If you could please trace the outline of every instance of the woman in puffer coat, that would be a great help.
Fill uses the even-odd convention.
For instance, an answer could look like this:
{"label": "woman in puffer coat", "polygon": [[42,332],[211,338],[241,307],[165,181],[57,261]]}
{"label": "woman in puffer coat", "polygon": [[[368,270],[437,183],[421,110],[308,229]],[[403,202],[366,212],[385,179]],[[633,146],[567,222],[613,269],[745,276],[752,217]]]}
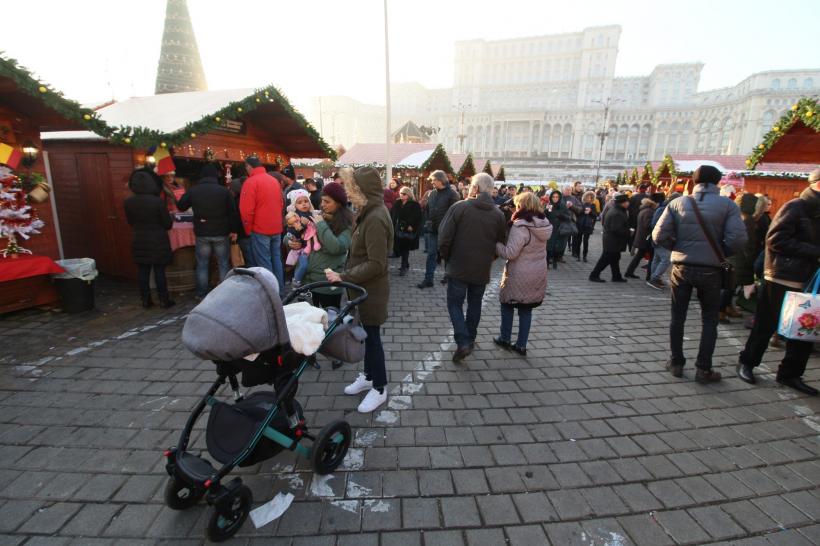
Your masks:
{"label": "woman in puffer coat", "polygon": [[[651,265],[653,256],[652,253],[653,248],[649,238],[651,234],[650,224],[656,208],[658,207],[658,203],[649,198],[645,198],[641,201],[637,217],[637,221],[635,235],[633,242],[632,250],[634,254],[625,272],[625,277],[635,279],[640,278],[634,273],[647,252],[649,252],[648,264]],[[651,277],[650,267],[647,267],[646,280],[647,282]]]}
{"label": "woman in puffer coat", "polygon": [[[516,210],[512,217],[512,224],[506,244],[496,243],[496,254],[507,260],[500,284],[501,322],[500,335],[493,341],[498,345],[526,356],[526,348],[532,317],[532,309],[542,304],[547,284],[547,269],[544,264],[546,256],[546,244],[553,231],[553,227],[544,215],[540,201],[532,192],[516,195],[514,202]],[[518,335],[515,344],[511,344],[512,326],[515,309],[518,309],[519,323]]]}
{"label": "woman in puffer coat", "polygon": [[547,261],[552,264],[553,268],[557,269],[559,261],[562,261],[566,245],[567,237],[560,234],[560,229],[562,224],[572,222],[572,213],[563,198],[562,192],[558,190],[554,190],[550,193],[549,200],[545,208],[545,214],[553,228],[551,236],[547,244]]}
{"label": "woman in puffer coat", "polygon": [[160,196],[163,186],[162,179],[151,169],[146,167],[134,171],[129,178],[129,188],[135,194],[125,200],[124,207],[128,224],[133,228],[132,249],[133,258],[138,267],[138,282],[142,300],[142,306],[146,308],[153,306],[150,289],[150,278],[152,269],[161,307],[166,308],[175,304],[169,297],[164,267],[173,260],[168,231],[172,226],[172,220],[165,203]]}

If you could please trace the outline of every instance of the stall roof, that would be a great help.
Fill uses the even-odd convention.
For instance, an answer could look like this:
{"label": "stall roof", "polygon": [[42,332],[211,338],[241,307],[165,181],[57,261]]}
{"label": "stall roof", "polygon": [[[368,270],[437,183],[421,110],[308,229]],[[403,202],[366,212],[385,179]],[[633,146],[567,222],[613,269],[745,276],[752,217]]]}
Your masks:
{"label": "stall roof", "polygon": [[[243,89],[173,93],[133,98],[103,106],[96,111],[96,115],[105,125],[108,131],[94,131],[114,142],[145,148],[162,143],[172,146],[181,144],[219,128],[225,121],[251,119],[258,126],[270,133],[271,141],[279,145],[291,156],[311,157],[324,156],[335,158],[335,153],[322,139],[318,133],[275,87],[268,87],[260,90]],[[45,139],[88,139],[87,135],[63,134],[58,136],[44,135]]]}
{"label": "stall roof", "polygon": [[105,124],[97,118],[94,111],[66,98],[51,86],[38,80],[29,70],[17,64],[15,60],[0,55],[0,103],[29,118],[42,130],[88,129],[105,131]]}
{"label": "stall roof", "polygon": [[796,103],[776,122],[747,159],[745,164],[749,168],[757,168],[761,162],[784,162],[788,161],[803,164],[803,168],[811,170],[818,165],[820,153],[820,112],[818,112],[818,102],[816,98],[802,98]]}
{"label": "stall roof", "polygon": [[[386,144],[382,143],[357,143],[348,150],[338,159],[337,163],[341,165],[359,166],[364,165],[370,165],[380,167],[385,165],[387,157],[386,152]],[[390,160],[392,165],[398,165],[407,157],[417,152],[427,151],[429,155],[435,148],[435,144],[429,143],[390,143]]]}
{"label": "stall roof", "polygon": [[[745,156],[737,155],[711,155],[689,154],[674,154],[672,158],[675,164],[677,171],[686,172],[690,172],[701,165],[710,165],[714,166],[723,172],[740,171],[744,171],[748,169]],[[794,163],[771,163],[761,163],[758,169],[770,172],[808,172],[813,169],[806,164]],[[652,166],[656,171],[660,166],[662,161],[652,161]]]}

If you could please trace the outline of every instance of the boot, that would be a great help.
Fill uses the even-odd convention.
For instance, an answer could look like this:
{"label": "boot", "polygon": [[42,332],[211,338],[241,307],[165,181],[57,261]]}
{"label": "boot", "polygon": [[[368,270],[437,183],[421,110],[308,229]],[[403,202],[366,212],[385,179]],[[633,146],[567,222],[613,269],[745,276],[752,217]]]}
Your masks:
{"label": "boot", "polygon": [[142,293],[141,296],[142,303],[142,307],[147,309],[153,307],[154,304],[152,300],[150,292],[146,293]]}
{"label": "boot", "polygon": [[736,307],[732,305],[726,307],[725,312],[726,315],[731,318],[741,318],[742,314],[740,310]]}
{"label": "boot", "polygon": [[171,307],[175,305],[175,301],[171,300],[168,293],[167,292],[159,294],[160,308],[167,308]]}
{"label": "boot", "polygon": [[587,263],[588,259],[587,261],[587,256],[588,255],[584,254],[582,260],[585,263]]}
{"label": "boot", "polygon": [[558,268],[559,259],[555,258],[553,258],[553,269],[555,270],[559,269]]}
{"label": "boot", "polygon": [[729,320],[726,312],[720,310],[719,315],[719,323],[724,324],[731,324],[730,320]]}

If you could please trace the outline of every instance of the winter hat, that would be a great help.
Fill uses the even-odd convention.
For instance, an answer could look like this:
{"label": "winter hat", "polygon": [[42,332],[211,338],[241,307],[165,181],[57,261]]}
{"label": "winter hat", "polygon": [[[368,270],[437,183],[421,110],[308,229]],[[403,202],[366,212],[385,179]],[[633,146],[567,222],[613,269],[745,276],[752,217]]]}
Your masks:
{"label": "winter hat", "polygon": [[217,166],[211,163],[206,163],[201,169],[199,173],[199,179],[210,178],[219,178],[219,172]]}
{"label": "winter hat", "polygon": [[625,194],[618,194],[614,196],[614,202],[619,204],[622,203],[627,202],[629,201],[629,197]]}
{"label": "winter hat", "polygon": [[254,168],[258,167],[262,165],[261,161],[258,157],[251,155],[253,156],[248,156],[245,158],[245,162],[249,165]]}
{"label": "winter hat", "polygon": [[342,206],[346,206],[348,201],[347,194],[342,184],[336,182],[332,182],[325,185],[322,190],[322,194],[331,198]]}
{"label": "winter hat", "polygon": [[294,180],[296,179],[296,176],[294,168],[291,164],[287,164],[289,165],[284,166],[281,171],[283,175],[284,175]]}
{"label": "winter hat", "polygon": [[693,181],[695,185],[700,184],[712,184],[716,185],[722,178],[722,173],[716,167],[708,165],[702,165],[696,169],[693,174]]}
{"label": "winter hat", "polygon": [[296,201],[301,197],[309,198],[309,192],[303,189],[297,189],[288,193],[287,196],[290,205],[295,205]]}
{"label": "winter hat", "polygon": [[656,192],[651,194],[651,199],[655,202],[659,204],[663,202],[665,198],[665,194],[661,192]]}

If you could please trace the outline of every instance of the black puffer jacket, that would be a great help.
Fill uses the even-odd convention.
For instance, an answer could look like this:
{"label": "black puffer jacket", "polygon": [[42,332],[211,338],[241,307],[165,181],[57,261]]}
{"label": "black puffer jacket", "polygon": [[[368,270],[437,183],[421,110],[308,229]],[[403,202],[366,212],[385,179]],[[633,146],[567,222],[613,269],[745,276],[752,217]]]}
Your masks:
{"label": "black puffer jacket", "polygon": [[806,283],[814,274],[820,264],[820,193],[810,188],[806,188],[797,199],[793,199],[781,207],[773,219],[767,235],[764,271],[766,280],[781,280],[797,283]]}
{"label": "black puffer jacket", "polygon": [[151,169],[140,169],[133,172],[129,180],[129,187],[134,195],[125,200],[124,205],[127,221],[133,228],[132,253],[135,263],[149,265],[162,265],[170,263],[172,258],[170,243],[167,231],[172,227],[172,219],[164,202],[159,196],[162,181]]}
{"label": "black puffer jacket", "polygon": [[460,200],[459,196],[448,183],[441,189],[433,189],[430,193],[424,208],[425,221],[429,222],[428,227],[430,233],[438,234],[439,226],[445,215],[451,206]]}
{"label": "black puffer jacket", "polygon": [[638,213],[633,247],[637,250],[645,251],[652,245],[648,238],[651,234],[650,224],[655,210],[657,206],[654,201],[648,198],[644,198],[642,202]]}
{"label": "black puffer jacket", "polygon": [[237,221],[237,211],[235,202],[229,190],[220,184],[217,178],[207,177],[200,179],[197,184],[189,189],[178,202],[177,206],[181,212],[193,207],[194,221],[194,231],[196,236],[205,237],[227,236],[230,232],[235,232]]}

